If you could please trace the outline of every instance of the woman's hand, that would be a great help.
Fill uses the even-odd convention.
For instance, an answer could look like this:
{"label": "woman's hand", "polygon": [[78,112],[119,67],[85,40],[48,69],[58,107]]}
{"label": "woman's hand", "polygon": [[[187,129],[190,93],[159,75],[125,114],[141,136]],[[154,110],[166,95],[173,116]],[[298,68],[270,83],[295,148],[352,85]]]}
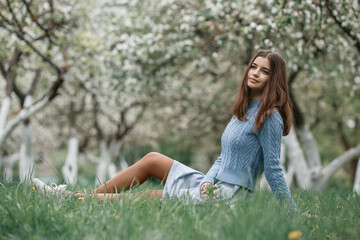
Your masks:
{"label": "woman's hand", "polygon": [[211,183],[209,182],[205,182],[201,185],[200,190],[200,194],[203,198],[206,194],[207,196],[209,192],[209,188],[210,189],[213,187]]}
{"label": "woman's hand", "polygon": [[220,197],[220,191],[215,184],[214,187],[210,182],[206,182],[202,184],[200,188],[200,196],[201,196],[203,200],[207,201],[211,199],[219,199]]}

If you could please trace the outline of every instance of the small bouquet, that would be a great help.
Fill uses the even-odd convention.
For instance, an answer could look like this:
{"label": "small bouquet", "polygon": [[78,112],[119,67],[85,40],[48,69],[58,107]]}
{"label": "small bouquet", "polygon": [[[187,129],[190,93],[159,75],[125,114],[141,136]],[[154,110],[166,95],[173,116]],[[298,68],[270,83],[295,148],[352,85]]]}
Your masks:
{"label": "small bouquet", "polygon": [[205,189],[200,192],[201,196],[201,198],[205,201],[213,200],[218,199],[220,199],[220,189],[215,185],[207,185]]}

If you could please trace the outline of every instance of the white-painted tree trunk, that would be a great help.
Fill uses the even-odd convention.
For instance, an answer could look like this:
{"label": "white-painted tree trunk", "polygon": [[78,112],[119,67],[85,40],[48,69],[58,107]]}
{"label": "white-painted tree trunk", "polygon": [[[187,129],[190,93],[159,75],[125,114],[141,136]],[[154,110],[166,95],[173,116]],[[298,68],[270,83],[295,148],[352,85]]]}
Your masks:
{"label": "white-painted tree trunk", "polygon": [[121,172],[122,171],[128,168],[129,166],[124,156],[121,156],[120,165],[121,170],[120,168]]}
{"label": "white-painted tree trunk", "polygon": [[79,142],[77,137],[76,134],[72,133],[72,137],[69,140],[68,147],[68,151],[66,161],[62,169],[63,178],[67,184],[71,184],[73,185],[77,183],[78,169],[78,160]]}
{"label": "white-painted tree trunk", "polygon": [[[106,177],[109,176],[110,178],[114,177],[117,173],[115,164],[109,161],[107,167],[106,164],[106,158],[102,163],[102,159],[95,156],[91,154],[87,153],[88,154],[82,154],[83,157],[93,163],[97,164],[97,175],[95,180],[95,184],[101,184],[105,182],[106,181]],[[107,154],[102,152],[101,156],[103,157],[107,155]]]}
{"label": "white-painted tree trunk", "polygon": [[[20,149],[19,169],[20,181],[22,182],[26,181],[30,181],[33,178],[35,170],[33,151],[32,138],[32,131],[30,123],[25,123],[24,126],[23,142]],[[27,108],[31,105],[33,100],[32,96],[29,95],[25,97],[24,107]]]}
{"label": "white-painted tree trunk", "polygon": [[112,162],[111,162],[108,167],[108,169],[107,174],[109,178],[113,178],[117,173],[117,170],[115,164]]}
{"label": "white-painted tree trunk", "polygon": [[105,141],[103,140],[101,140],[100,145],[100,157],[96,172],[97,172],[96,177],[95,184],[102,184],[106,181],[107,177],[108,169],[111,162],[111,156],[110,151]]}
{"label": "white-painted tree trunk", "polygon": [[300,141],[303,149],[305,153],[307,162],[310,169],[310,182],[314,182],[319,175],[322,168],[321,162],[320,155],[318,150],[316,141],[308,125],[306,124],[301,127],[302,128],[297,128],[296,131]]}
{"label": "white-painted tree trunk", "polygon": [[95,164],[98,164],[99,162],[99,158],[89,153],[83,153],[81,154],[80,155],[80,156],[91,162]]}
{"label": "white-painted tree trunk", "polygon": [[305,124],[301,127],[296,129],[296,132],[300,142],[303,148],[310,168],[312,169],[317,168],[317,169],[321,168],[321,164],[320,155],[318,150],[316,141],[308,125],[306,124]]}
{"label": "white-painted tree trunk", "polygon": [[2,102],[0,113],[0,136],[2,135],[5,127],[7,117],[9,112],[11,100],[10,96],[6,96]]}
{"label": "white-painted tree trunk", "polygon": [[[112,140],[110,146],[111,161],[112,163],[118,159],[120,160],[120,165],[121,171],[124,170],[129,167],[128,163],[126,162],[125,157],[120,154],[121,147],[122,143],[121,140]],[[111,171],[109,167],[109,171],[109,177],[114,177],[112,176],[116,175],[116,169],[115,164],[112,164],[111,168],[113,169]]]}
{"label": "white-painted tree trunk", "polygon": [[311,183],[310,178],[311,177],[310,170],[305,159],[305,157],[301,148],[293,126],[292,126],[290,131],[288,135],[283,138],[285,144],[287,149],[287,155],[290,161],[289,163],[294,172],[296,180],[298,186],[304,189],[309,188],[311,187]]}
{"label": "white-painted tree trunk", "polygon": [[20,182],[29,181],[33,178],[35,170],[32,141],[32,132],[31,125],[29,124],[25,124],[24,127],[24,135],[23,133],[24,138],[23,142],[21,145],[20,151],[19,168]]}
{"label": "white-painted tree trunk", "polygon": [[12,182],[13,180],[13,173],[14,165],[19,158],[19,154],[17,153],[16,153],[9,156],[7,156],[2,159],[4,164],[4,177],[5,181]]}
{"label": "white-painted tree trunk", "polygon": [[86,156],[87,159],[93,162],[97,163],[97,172],[95,182],[95,184],[100,184],[104,183],[107,179],[107,178],[111,178],[115,176],[117,174],[117,170],[115,164],[114,165],[114,160],[120,157],[120,162],[121,170],[123,170],[129,167],[124,157],[120,155],[121,141],[117,140],[112,140],[109,146],[107,146],[106,141],[102,140],[100,143],[100,157],[98,158],[88,154]]}
{"label": "white-painted tree trunk", "polygon": [[360,158],[357,165],[357,168],[355,178],[354,185],[353,189],[356,194],[359,195],[360,195]]}
{"label": "white-painted tree trunk", "polygon": [[114,159],[114,160],[118,158],[120,154],[120,149],[122,144],[120,140],[112,140],[110,143],[110,144],[109,148],[112,159]]}

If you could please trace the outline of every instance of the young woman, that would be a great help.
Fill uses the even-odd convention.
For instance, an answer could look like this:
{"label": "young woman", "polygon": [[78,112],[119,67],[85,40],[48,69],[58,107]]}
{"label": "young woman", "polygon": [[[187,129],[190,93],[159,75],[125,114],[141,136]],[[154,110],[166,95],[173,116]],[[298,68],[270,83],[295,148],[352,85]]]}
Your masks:
{"label": "young woman", "polygon": [[[242,191],[250,192],[254,191],[257,179],[263,172],[275,196],[280,199],[286,199],[295,209],[296,206],[290,195],[289,189],[285,182],[280,162],[280,155],[281,137],[288,134],[291,126],[291,109],[286,76],[286,65],[280,54],[267,50],[262,50],[257,52],[248,65],[245,71],[238,94],[233,107],[233,115],[224,132],[221,139],[222,152],[206,175],[188,167],[162,154],[153,152],[148,154],[133,165],[90,193],[101,201],[106,198],[115,199],[119,196],[118,192],[129,189],[144,182],[151,176],[158,178],[165,183],[164,190],[148,190],[145,194],[151,199],[155,196],[159,198],[168,197],[184,197],[196,201],[207,199],[211,193],[220,198],[232,198]],[[38,179],[33,179],[34,184],[43,192],[61,192],[59,188],[47,186]],[[78,197],[84,194],[73,194]]]}

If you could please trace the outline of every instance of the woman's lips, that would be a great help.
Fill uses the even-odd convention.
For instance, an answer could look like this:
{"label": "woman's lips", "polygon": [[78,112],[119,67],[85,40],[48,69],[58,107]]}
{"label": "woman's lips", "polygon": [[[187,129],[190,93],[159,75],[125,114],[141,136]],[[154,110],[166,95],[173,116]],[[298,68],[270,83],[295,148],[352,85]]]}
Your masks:
{"label": "woman's lips", "polygon": [[250,78],[248,79],[252,82],[254,82],[258,83],[259,81],[252,78]]}

